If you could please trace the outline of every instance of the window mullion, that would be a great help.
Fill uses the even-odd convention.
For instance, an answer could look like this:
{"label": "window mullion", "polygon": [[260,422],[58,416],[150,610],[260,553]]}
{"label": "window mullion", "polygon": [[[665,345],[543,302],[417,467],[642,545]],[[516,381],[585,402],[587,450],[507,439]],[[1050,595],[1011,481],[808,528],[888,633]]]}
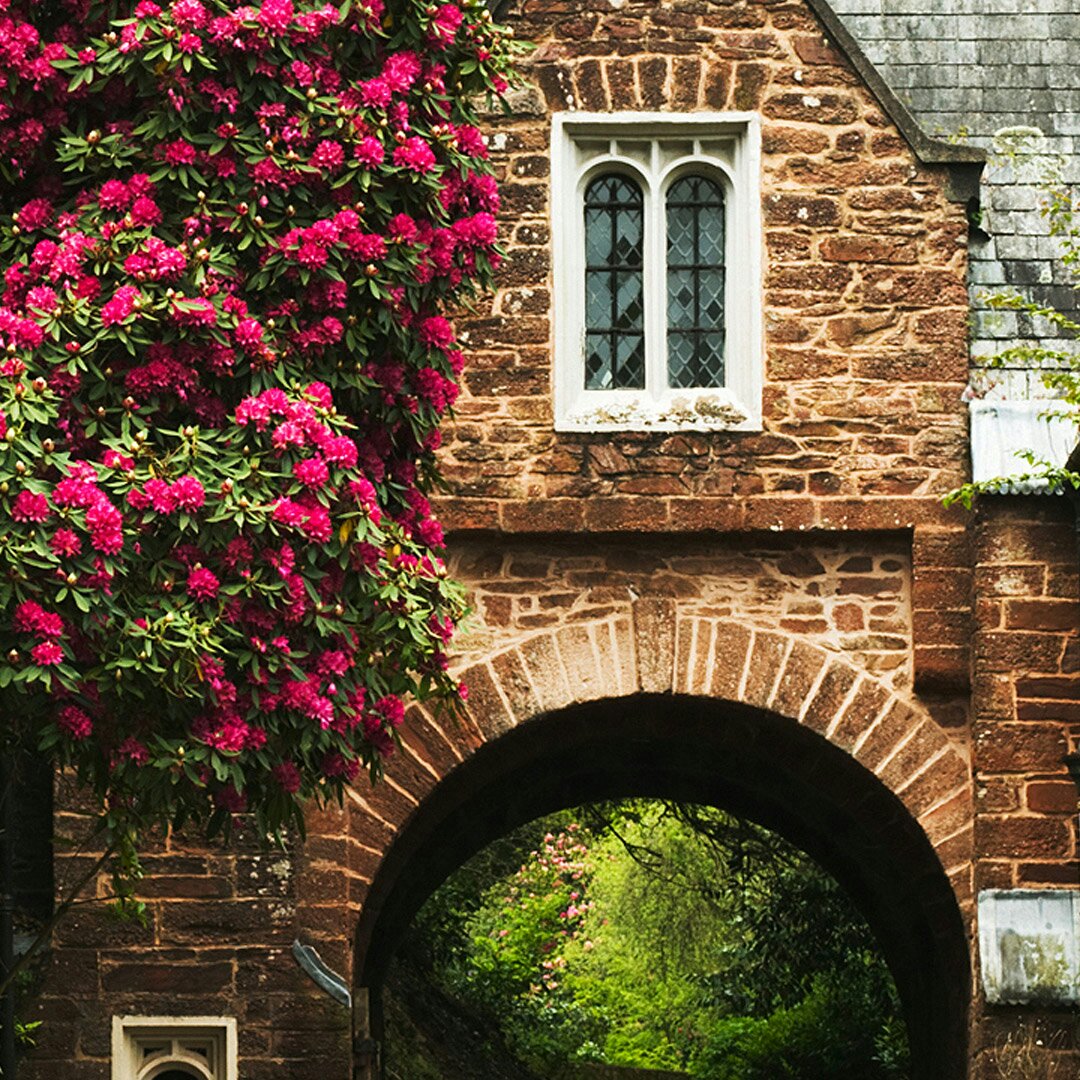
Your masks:
{"label": "window mullion", "polygon": [[[645,281],[648,319],[646,330],[646,394],[653,399],[661,399],[667,390],[666,369],[667,330],[666,307],[666,221],[663,192],[658,181],[658,170],[654,169],[648,189],[647,215],[649,245],[646,251]],[[657,157],[654,144],[654,165]]]}

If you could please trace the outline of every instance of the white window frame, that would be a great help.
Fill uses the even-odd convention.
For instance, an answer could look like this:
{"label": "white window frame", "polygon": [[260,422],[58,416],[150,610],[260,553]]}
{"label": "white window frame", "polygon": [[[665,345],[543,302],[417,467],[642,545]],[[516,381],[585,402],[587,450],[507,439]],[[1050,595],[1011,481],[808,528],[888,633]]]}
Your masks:
{"label": "white window frame", "polygon": [[[236,1019],[231,1017],[114,1016],[112,1023],[112,1065],[111,1080],[151,1080],[171,1068],[184,1067],[194,1070],[201,1080],[238,1080],[238,1044]],[[165,1043],[161,1057],[148,1059],[145,1052],[147,1047],[153,1047]]]}
{"label": "white window frame", "polygon": [[[764,359],[762,319],[762,258],[760,117],[750,112],[656,113],[595,113],[561,112],[553,116],[551,214],[553,265],[555,426],[557,431],[680,430],[761,430]],[[584,389],[585,251],[582,209],[586,185],[598,174],[614,172],[633,177],[642,188],[645,206],[644,273],[645,389],[591,390]],[[689,172],[719,178],[725,193],[725,386],[721,388],[669,388],[667,382],[666,192],[675,179]],[[620,152],[619,140],[652,143],[647,160]],[[662,150],[663,145],[684,144],[693,148],[674,157]]]}

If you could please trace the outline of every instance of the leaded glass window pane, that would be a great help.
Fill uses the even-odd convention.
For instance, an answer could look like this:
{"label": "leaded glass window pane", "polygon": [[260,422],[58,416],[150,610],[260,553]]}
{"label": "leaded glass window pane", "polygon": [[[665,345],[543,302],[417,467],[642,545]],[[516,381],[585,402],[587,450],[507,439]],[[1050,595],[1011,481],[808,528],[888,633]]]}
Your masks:
{"label": "leaded glass window pane", "polygon": [[720,387],[724,385],[724,299],[725,283],[724,246],[725,216],[723,191],[719,183],[707,177],[690,175],[680,178],[669,188],[666,204],[667,237],[668,385],[673,388]]}
{"label": "leaded glass window pane", "polygon": [[586,305],[585,326],[585,388],[589,390],[643,389],[645,384],[643,257],[644,251],[644,212],[642,190],[634,180],[620,175],[605,175],[591,181],[585,192]]}

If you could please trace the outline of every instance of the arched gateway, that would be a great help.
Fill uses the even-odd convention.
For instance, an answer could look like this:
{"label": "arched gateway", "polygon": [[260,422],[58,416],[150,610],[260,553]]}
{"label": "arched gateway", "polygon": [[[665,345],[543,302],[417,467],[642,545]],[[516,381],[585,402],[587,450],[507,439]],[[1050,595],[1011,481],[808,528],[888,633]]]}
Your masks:
{"label": "arched gateway", "polygon": [[451,871],[497,836],[546,812],[598,799],[636,795],[680,799],[728,808],[776,830],[809,852],[845,886],[875,928],[904,1002],[917,1080],[952,1080],[965,1075],[970,966],[966,917],[971,893],[971,791],[968,765],[931,718],[837,655],[786,635],[721,620],[679,616],[674,601],[641,600],[628,615],[542,632],[474,664],[462,673],[470,691],[466,716],[442,727],[417,708],[407,721],[405,751],[392,773],[392,786],[360,827],[394,831],[393,842],[368,841],[382,852],[360,910],[354,970],[359,1002],[370,996],[374,1030],[379,1028],[378,990],[399,938],[422,903]]}

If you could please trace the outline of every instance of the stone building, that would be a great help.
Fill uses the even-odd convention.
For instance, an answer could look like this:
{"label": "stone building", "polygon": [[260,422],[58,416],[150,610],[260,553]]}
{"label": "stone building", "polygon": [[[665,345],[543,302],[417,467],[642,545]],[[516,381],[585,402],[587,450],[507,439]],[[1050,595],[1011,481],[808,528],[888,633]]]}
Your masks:
{"label": "stone building", "polygon": [[[941,495],[968,478],[969,287],[1006,282],[1057,289],[1049,237],[1010,247],[1035,204],[973,145],[937,137],[977,112],[980,138],[1018,121],[992,103],[943,105],[974,71],[997,81],[950,13],[825,0],[510,0],[501,16],[537,46],[510,116],[491,120],[491,146],[503,172],[506,260],[492,308],[466,325],[470,367],[442,460],[453,490],[442,502],[454,572],[469,585],[476,614],[458,646],[469,704],[456,719],[413,708],[385,784],[357,787],[344,810],[311,814],[307,839],[288,855],[173,843],[146,859],[147,926],[110,923],[94,906],[75,910],[58,926],[40,1009],[47,1021],[24,1076],[89,1080],[144,1078],[174,1059],[182,1076],[339,1080],[377,1075],[378,985],[399,934],[443,875],[508,828],[559,807],[616,795],[660,795],[714,803],[745,813],[800,843],[846,886],[876,930],[899,985],[920,1080],[996,1076],[988,1048],[1032,1019],[1075,1069],[1077,792],[1062,761],[1080,734],[1080,591],[1071,505],[1061,496],[1003,496],[984,500],[976,515],[942,508]],[[290,951],[299,938],[351,983],[353,1015],[300,971]],[[1033,69],[1076,38],[1075,17],[1046,15],[1054,40],[1025,39]],[[75,804],[59,800],[57,836],[79,828]],[[59,877],[76,872],[80,857],[56,847]],[[982,337],[1039,330],[979,322]],[[1057,117],[1053,138],[1072,138],[1075,112]],[[897,95],[908,92],[923,128]]]}

